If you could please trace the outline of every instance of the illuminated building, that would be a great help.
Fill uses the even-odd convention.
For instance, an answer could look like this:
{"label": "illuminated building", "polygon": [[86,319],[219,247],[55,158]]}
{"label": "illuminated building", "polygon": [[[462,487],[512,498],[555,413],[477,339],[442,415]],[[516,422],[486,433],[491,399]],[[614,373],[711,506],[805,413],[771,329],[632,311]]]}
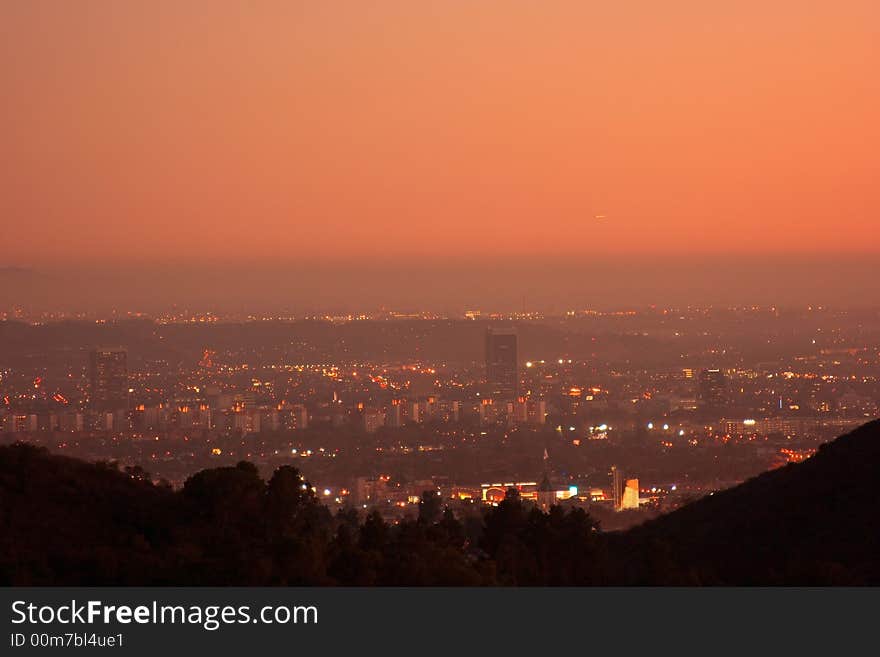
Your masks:
{"label": "illuminated building", "polygon": [[508,421],[512,421],[512,423],[526,423],[528,420],[528,408],[526,400],[520,396],[517,401],[508,403],[508,408],[507,412],[508,416]]}
{"label": "illuminated building", "polygon": [[366,433],[373,433],[385,425],[385,413],[378,409],[366,409],[363,414],[363,427]]}
{"label": "illuminated building", "polygon": [[719,420],[719,427],[721,434],[729,436],[741,436],[779,434],[789,436],[798,436],[820,433],[829,423],[821,418],[813,417],[798,417],[794,418],[772,417],[771,418],[735,420],[725,419]]}
{"label": "illuminated building", "polygon": [[352,493],[354,503],[358,505],[365,505],[371,503],[376,503],[387,496],[387,488],[388,476],[380,476],[376,478],[358,477],[355,481]]}
{"label": "illuminated building", "polygon": [[10,416],[11,422],[7,423],[12,432],[33,432],[37,430],[38,426],[38,416],[35,414],[17,414]]}
{"label": "illuminated building", "polygon": [[305,430],[308,426],[308,411],[304,404],[294,404],[288,408],[282,405],[282,410],[279,418],[282,427],[291,430]]}
{"label": "illuminated building", "polygon": [[719,369],[708,369],[701,371],[699,378],[699,392],[700,400],[704,407],[720,407],[726,402],[726,390],[727,384],[725,374]]}
{"label": "illuminated building", "polygon": [[403,416],[401,400],[397,399],[393,399],[390,406],[386,410],[385,422],[387,427],[394,428],[399,428],[403,426]]}
{"label": "illuminated building", "polygon": [[440,407],[441,419],[446,422],[459,422],[461,415],[461,404],[457,401],[448,401],[440,403]]}
{"label": "illuminated building", "polygon": [[242,410],[230,412],[227,416],[227,430],[244,434],[255,433],[260,432],[260,415],[246,412]]}
{"label": "illuminated building", "polygon": [[518,386],[517,337],[516,330],[512,328],[491,328],[487,329],[485,342],[486,378],[492,396],[500,400],[509,401],[516,399]]}
{"label": "illuminated building", "polygon": [[437,409],[437,402],[435,397],[430,396],[426,399],[421,401],[419,405],[420,407],[420,419],[421,423],[430,423],[435,417],[435,413]]}
{"label": "illuminated building", "polygon": [[527,420],[529,424],[542,425],[545,423],[547,413],[546,408],[546,401],[542,400],[531,401],[528,403]]}
{"label": "illuminated building", "polygon": [[128,387],[127,352],[121,348],[100,348],[93,350],[90,354],[89,371],[90,393],[90,405],[97,410],[112,410],[128,407]]}
{"label": "illuminated building", "polygon": [[625,479],[623,471],[616,466],[612,466],[612,501],[614,510],[619,511],[631,509],[638,509],[639,505],[639,484],[638,479]]}
{"label": "illuminated building", "polygon": [[639,479],[628,479],[625,484],[621,498],[620,505],[620,510],[633,510],[639,508]]}
{"label": "illuminated building", "polygon": [[483,399],[479,406],[479,419],[481,425],[487,425],[497,423],[501,414],[500,410],[500,404],[496,404],[492,399]]}
{"label": "illuminated building", "polygon": [[[571,387],[567,394],[570,402],[569,411],[572,414],[577,414],[579,409],[583,390],[578,387]],[[594,400],[591,397],[590,401]]]}
{"label": "illuminated building", "polygon": [[506,493],[509,488],[516,488],[520,494],[520,498],[524,500],[537,500],[537,482],[500,482],[498,483],[487,483],[481,484],[481,498],[483,502],[492,503],[496,503],[502,501],[505,497]]}

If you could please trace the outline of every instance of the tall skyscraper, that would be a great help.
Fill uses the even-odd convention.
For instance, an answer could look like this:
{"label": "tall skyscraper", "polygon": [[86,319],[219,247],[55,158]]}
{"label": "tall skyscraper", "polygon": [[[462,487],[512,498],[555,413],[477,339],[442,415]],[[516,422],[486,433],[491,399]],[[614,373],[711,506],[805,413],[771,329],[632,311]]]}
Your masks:
{"label": "tall skyscraper", "polygon": [[612,504],[615,511],[620,510],[624,484],[623,472],[616,466],[611,466],[612,480]]}
{"label": "tall skyscraper", "polygon": [[90,354],[89,372],[90,380],[89,398],[92,408],[96,410],[113,410],[127,407],[128,397],[127,351],[120,347],[100,348],[93,350]]}
{"label": "tall skyscraper", "polygon": [[718,408],[724,405],[726,401],[726,392],[727,384],[725,374],[719,369],[708,369],[700,372],[699,379],[699,392],[700,400],[704,407]]}
{"label": "tall skyscraper", "polygon": [[490,393],[495,398],[505,400],[516,400],[518,389],[518,370],[517,337],[516,330],[512,328],[490,328],[486,331],[486,380],[490,387]]}

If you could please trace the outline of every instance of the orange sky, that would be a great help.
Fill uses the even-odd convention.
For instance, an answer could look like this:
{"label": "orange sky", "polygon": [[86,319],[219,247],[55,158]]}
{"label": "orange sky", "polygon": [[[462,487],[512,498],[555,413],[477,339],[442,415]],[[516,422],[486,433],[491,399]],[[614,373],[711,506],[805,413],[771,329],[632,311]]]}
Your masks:
{"label": "orange sky", "polygon": [[27,0],[0,4],[0,119],[0,215],[3,219],[0,262],[26,266],[132,259],[142,261],[279,261],[470,257],[482,254],[634,254],[730,252],[875,252],[880,250],[880,75],[880,4],[876,0],[708,2],[704,0],[388,1],[59,1]]}

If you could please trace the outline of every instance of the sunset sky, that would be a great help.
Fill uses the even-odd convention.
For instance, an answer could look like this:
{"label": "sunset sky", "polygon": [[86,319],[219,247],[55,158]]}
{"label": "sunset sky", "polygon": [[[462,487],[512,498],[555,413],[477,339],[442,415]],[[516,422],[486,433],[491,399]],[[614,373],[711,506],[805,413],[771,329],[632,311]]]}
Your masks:
{"label": "sunset sky", "polygon": [[880,75],[880,4],[872,0],[707,2],[703,0],[563,1],[222,1],[26,1],[0,4],[0,84],[3,88],[0,179],[1,259],[6,265],[34,267],[104,263],[345,263],[409,258],[424,262],[474,258],[758,254],[874,253],[880,250]]}

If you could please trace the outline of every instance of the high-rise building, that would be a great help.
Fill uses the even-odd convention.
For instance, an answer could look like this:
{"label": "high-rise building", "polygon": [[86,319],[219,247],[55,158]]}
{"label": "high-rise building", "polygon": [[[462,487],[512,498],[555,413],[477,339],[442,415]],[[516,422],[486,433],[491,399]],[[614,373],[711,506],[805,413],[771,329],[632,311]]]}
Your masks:
{"label": "high-rise building", "polygon": [[612,466],[612,504],[615,511],[639,509],[639,480],[635,478],[626,479],[624,473],[618,466]]}
{"label": "high-rise building", "polygon": [[547,414],[546,407],[546,401],[542,400],[537,400],[528,402],[527,421],[531,424],[543,425],[545,423]]}
{"label": "high-rise building", "polygon": [[486,361],[486,379],[493,397],[503,400],[513,400],[517,398],[518,384],[517,336],[515,328],[493,328],[489,327],[486,333],[485,351]]}
{"label": "high-rise building", "polygon": [[295,404],[292,408],[292,413],[291,413],[293,428],[300,431],[308,428],[308,410],[306,406],[302,404]]}
{"label": "high-rise building", "polygon": [[127,355],[126,350],[120,347],[100,348],[93,350],[90,354],[89,380],[90,384],[89,397],[92,408],[96,410],[113,410],[128,407],[128,388]]}
{"label": "high-rise building", "polygon": [[616,466],[611,466],[612,478],[612,504],[615,511],[620,510],[624,484],[623,472]]}
{"label": "high-rise building", "polygon": [[403,406],[400,399],[393,399],[390,405],[386,410],[385,421],[387,427],[394,428],[399,428],[403,426]]}
{"label": "high-rise building", "polygon": [[374,408],[366,408],[363,413],[362,419],[363,423],[363,427],[366,433],[373,433],[385,425],[385,412],[380,409]]}
{"label": "high-rise building", "polygon": [[699,397],[704,407],[720,407],[724,405],[726,400],[726,392],[727,384],[725,374],[719,369],[708,369],[700,371],[699,380]]}
{"label": "high-rise building", "polygon": [[488,425],[497,423],[501,414],[500,409],[502,405],[494,402],[494,400],[488,399],[483,399],[478,407],[479,419],[481,425]]}

